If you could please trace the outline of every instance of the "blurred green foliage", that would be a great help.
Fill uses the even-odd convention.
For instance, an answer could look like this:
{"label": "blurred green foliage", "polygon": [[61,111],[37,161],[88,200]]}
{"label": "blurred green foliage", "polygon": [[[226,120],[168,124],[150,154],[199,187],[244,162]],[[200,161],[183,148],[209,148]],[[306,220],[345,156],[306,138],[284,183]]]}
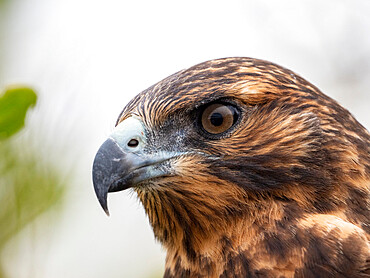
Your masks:
{"label": "blurred green foliage", "polygon": [[[23,228],[37,217],[59,203],[63,195],[65,186],[59,170],[42,158],[29,142],[25,144],[18,140],[15,140],[13,135],[23,127],[26,114],[29,107],[35,105],[37,97],[33,90],[26,88],[13,88],[6,91],[0,98],[0,202],[1,206],[0,213],[0,254],[6,243]],[[5,276],[0,265],[0,278]]]}
{"label": "blurred green foliage", "polygon": [[1,6],[2,5],[3,5],[10,1],[11,0],[0,0],[0,8]]}
{"label": "blurred green foliage", "polygon": [[36,104],[37,97],[35,93],[32,89],[26,88],[15,88],[9,89],[0,97],[0,140],[8,137],[14,134],[24,126],[24,120],[28,108]]}

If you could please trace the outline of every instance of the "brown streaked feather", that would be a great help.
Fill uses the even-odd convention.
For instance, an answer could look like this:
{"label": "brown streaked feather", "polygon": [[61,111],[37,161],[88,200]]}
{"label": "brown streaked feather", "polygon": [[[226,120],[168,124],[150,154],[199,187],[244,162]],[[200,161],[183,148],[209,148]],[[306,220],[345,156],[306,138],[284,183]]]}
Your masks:
{"label": "brown streaked feather", "polygon": [[[291,71],[266,61],[248,58],[226,58],[206,62],[176,73],[144,91],[129,103],[122,112],[117,123],[134,114],[142,118],[149,132],[148,136],[154,152],[164,150],[176,151],[180,149],[188,154],[180,157],[171,164],[175,176],[151,181],[135,189],[145,209],[156,237],[167,250],[165,277],[369,277],[370,201],[370,134],[349,112],[304,79]],[[242,120],[231,134],[216,140],[207,140],[198,133],[195,117],[197,109],[208,103],[223,99],[233,100],[242,110]]]}

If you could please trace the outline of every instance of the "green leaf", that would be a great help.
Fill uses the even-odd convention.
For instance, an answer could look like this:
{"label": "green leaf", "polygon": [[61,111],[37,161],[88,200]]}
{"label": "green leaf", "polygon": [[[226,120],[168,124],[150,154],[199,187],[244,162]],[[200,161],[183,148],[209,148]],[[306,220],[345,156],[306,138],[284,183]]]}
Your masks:
{"label": "green leaf", "polygon": [[37,95],[32,89],[28,88],[12,88],[7,90],[0,98],[0,139],[8,138],[9,137],[18,131],[24,126],[24,122],[26,114],[28,108],[35,105],[37,100]]}

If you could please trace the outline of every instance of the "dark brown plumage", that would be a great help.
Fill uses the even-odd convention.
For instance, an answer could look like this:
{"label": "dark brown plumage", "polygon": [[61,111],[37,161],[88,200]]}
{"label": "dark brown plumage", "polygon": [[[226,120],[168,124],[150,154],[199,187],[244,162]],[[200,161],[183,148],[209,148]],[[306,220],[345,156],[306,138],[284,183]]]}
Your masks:
{"label": "dark brown plumage", "polygon": [[[370,277],[370,217],[369,208],[370,176],[370,136],[367,130],[345,109],[314,86],[291,71],[266,61],[248,58],[226,58],[206,62],[176,73],[142,92],[125,107],[117,122],[117,133],[129,136],[123,139],[115,134],[112,143],[123,154],[109,160],[110,155],[100,150],[94,163],[94,185],[100,201],[105,209],[107,192],[133,187],[144,207],[156,237],[167,251],[165,277]],[[127,119],[135,119],[140,131],[131,136],[133,128],[126,128]],[[117,166],[106,166],[108,161],[120,161]]]}

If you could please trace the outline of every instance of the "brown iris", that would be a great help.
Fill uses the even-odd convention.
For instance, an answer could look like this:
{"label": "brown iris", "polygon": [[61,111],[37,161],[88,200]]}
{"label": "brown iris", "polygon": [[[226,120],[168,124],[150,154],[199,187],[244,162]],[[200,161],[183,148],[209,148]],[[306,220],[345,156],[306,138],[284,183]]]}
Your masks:
{"label": "brown iris", "polygon": [[236,120],[237,116],[237,111],[233,106],[220,103],[214,103],[205,108],[202,114],[201,119],[201,123],[204,130],[209,133],[214,135],[223,133],[229,129],[233,126]]}

